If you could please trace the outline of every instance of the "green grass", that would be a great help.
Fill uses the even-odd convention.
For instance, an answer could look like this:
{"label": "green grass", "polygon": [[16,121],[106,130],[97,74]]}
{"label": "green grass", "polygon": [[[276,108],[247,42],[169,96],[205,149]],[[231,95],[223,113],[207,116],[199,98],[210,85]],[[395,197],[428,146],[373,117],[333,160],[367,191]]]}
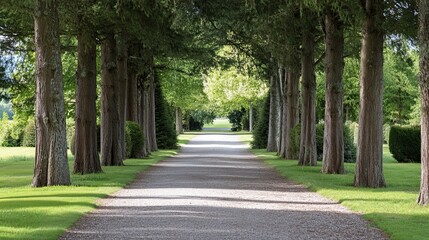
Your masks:
{"label": "green grass", "polygon": [[[428,239],[429,230],[429,208],[420,207],[415,203],[418,195],[420,178],[420,164],[400,164],[395,161],[389,151],[387,146],[384,146],[384,173],[387,184],[387,188],[376,189],[368,188],[357,188],[352,186],[354,174],[354,168],[355,164],[349,163],[345,163],[346,174],[342,175],[328,175],[320,173],[320,169],[321,161],[318,166],[312,167],[299,167],[296,160],[286,160],[278,158],[275,153],[267,152],[262,149],[250,150],[285,177],[296,182],[306,185],[309,189],[338,202],[356,212],[360,213],[376,226],[383,230],[393,239]],[[250,141],[251,137],[250,134],[241,136],[242,141]]]}
{"label": "green grass", "polygon": [[[153,153],[149,159],[129,159],[125,161],[125,166],[119,167],[103,167],[103,173],[99,174],[79,175],[72,175],[72,186],[63,186],[36,188],[30,187],[33,171],[34,148],[0,148],[0,239],[57,239],[61,234],[84,214],[96,207],[96,200],[102,198],[118,190],[135,179],[137,174],[147,169],[152,165],[164,159],[177,153],[177,150],[164,150]],[[179,143],[184,144],[193,136],[190,134],[179,136]],[[70,158],[69,164],[71,168],[73,163]]]}
{"label": "green grass", "polygon": [[205,123],[204,128],[213,128],[226,129],[230,129],[232,126],[228,119],[226,118],[216,118],[213,122],[213,124],[206,124]]}

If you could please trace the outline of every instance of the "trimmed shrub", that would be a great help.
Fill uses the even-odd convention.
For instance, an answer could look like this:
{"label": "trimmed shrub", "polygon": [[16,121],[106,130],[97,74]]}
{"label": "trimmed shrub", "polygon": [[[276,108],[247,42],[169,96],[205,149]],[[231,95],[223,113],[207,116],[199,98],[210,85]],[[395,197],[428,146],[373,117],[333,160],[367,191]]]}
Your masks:
{"label": "trimmed shrub", "polygon": [[36,134],[35,123],[34,121],[28,121],[28,122],[24,130],[23,141],[22,146],[27,147],[35,147]]}
{"label": "trimmed shrub", "polygon": [[240,110],[234,110],[229,113],[227,117],[228,117],[229,121],[232,125],[231,131],[241,131],[242,129],[242,119],[245,114],[245,109],[243,108]]}
{"label": "trimmed shrub", "polygon": [[389,139],[389,147],[390,151],[395,159],[399,162],[413,162],[417,163],[421,161],[421,154],[420,149],[421,139],[420,126],[410,126],[404,127],[396,126],[392,126],[390,130]]}
{"label": "trimmed shrub", "polygon": [[257,116],[256,120],[254,124],[254,128],[252,133],[253,137],[253,141],[251,143],[252,148],[257,149],[267,148],[268,134],[269,116],[269,112],[270,104],[269,97],[267,97],[263,103],[257,108]]}
{"label": "trimmed shrub", "polygon": [[126,131],[127,153],[127,157],[130,158],[140,158],[142,157],[142,153],[144,146],[144,134],[139,124],[131,121],[127,121],[126,124]]}
{"label": "trimmed shrub", "polygon": [[201,122],[196,120],[191,116],[189,119],[189,130],[192,131],[201,131],[203,127],[204,124]]}
{"label": "trimmed shrub", "polygon": [[161,87],[159,83],[155,83],[155,116],[157,145],[159,149],[177,149],[177,134],[175,128],[175,122],[171,112],[168,107],[163,95]]}
{"label": "trimmed shrub", "polygon": [[241,125],[243,130],[249,131],[249,114],[247,110],[244,115],[242,117],[241,121]]}
{"label": "trimmed shrub", "polygon": [[344,134],[344,161],[347,162],[353,163],[356,162],[356,153],[357,151],[356,146],[354,142],[354,135],[352,130],[346,125],[344,125],[344,130],[343,128]]}

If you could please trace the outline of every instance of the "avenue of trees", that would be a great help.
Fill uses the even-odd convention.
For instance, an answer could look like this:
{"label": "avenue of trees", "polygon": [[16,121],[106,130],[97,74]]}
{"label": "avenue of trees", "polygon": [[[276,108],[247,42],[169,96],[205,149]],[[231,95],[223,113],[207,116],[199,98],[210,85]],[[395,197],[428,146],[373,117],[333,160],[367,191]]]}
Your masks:
{"label": "avenue of trees", "polygon": [[[74,118],[75,154],[74,173],[86,174],[101,172],[101,166],[123,165],[126,154],[125,121],[132,121],[139,124],[144,134],[143,157],[158,149],[160,136],[177,137],[168,133],[160,134],[175,126],[176,133],[183,133],[183,126],[189,126],[191,119],[202,119],[213,115],[214,108],[222,114],[243,108],[252,123],[254,110],[264,104],[265,112],[260,111],[257,124],[266,126],[266,150],[276,152],[285,159],[293,159],[291,134],[299,124],[300,134],[298,165],[313,166],[317,164],[316,125],[319,121],[324,123],[322,174],[344,174],[344,127],[347,122],[354,121],[358,124],[357,151],[354,186],[359,187],[386,187],[383,172],[383,124],[421,124],[421,186],[418,204],[427,205],[429,200],[429,86],[428,48],[429,4],[426,0],[413,1],[397,0],[348,0],[344,1],[304,0],[295,1],[281,0],[268,1],[248,0],[214,1],[190,0],[179,1],[161,0],[93,0],[87,1],[39,0],[5,1],[0,10],[1,88],[1,97],[11,101],[14,107],[16,118],[34,117],[36,129],[36,153],[33,186],[68,185],[70,181],[67,159],[67,121]],[[97,123],[100,123],[100,150],[97,141]],[[269,94],[263,104],[264,94]]]}

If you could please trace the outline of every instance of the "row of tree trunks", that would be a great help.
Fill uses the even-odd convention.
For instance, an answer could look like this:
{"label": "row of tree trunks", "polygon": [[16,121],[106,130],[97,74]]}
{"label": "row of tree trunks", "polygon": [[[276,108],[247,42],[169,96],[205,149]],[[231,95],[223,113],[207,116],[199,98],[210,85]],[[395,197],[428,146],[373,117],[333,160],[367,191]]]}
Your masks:
{"label": "row of tree trunks", "polygon": [[125,106],[126,108],[125,113],[126,117],[126,121],[129,121],[138,122],[138,90],[137,79],[138,75],[136,70],[132,67],[128,67],[127,89],[126,92],[126,102]]}
{"label": "row of tree trunks", "polygon": [[121,121],[119,109],[119,88],[117,58],[117,47],[114,33],[112,32],[106,36],[101,45],[102,68],[101,113],[101,157],[102,165],[107,166],[118,166],[123,165],[123,147],[121,139]]}
{"label": "row of tree trunks", "polygon": [[273,152],[277,151],[277,142],[278,122],[278,111],[277,111],[279,103],[278,102],[279,97],[277,87],[278,89],[278,82],[276,78],[275,74],[273,74],[270,79],[270,101],[269,122],[268,138],[267,147],[267,151]]}
{"label": "row of tree trunks", "polygon": [[383,10],[384,0],[367,0],[363,2],[363,8],[366,14],[363,30],[363,34],[361,52],[360,77],[360,103],[359,126],[359,134],[354,185],[362,187],[384,187],[385,183],[383,173],[382,161],[383,157],[382,150],[383,142],[382,109],[383,87],[383,44],[384,40],[383,23]]}
{"label": "row of tree trunks", "polygon": [[175,122],[176,126],[176,130],[177,134],[182,134],[183,132],[183,126],[182,122],[183,120],[182,111],[180,107],[176,107],[175,113],[176,117],[175,119],[177,120]]}
{"label": "row of tree trunks", "polygon": [[325,62],[326,80],[325,103],[325,117],[323,155],[323,163],[322,172],[327,173],[344,174],[344,154],[343,119],[343,86],[342,79],[344,64],[343,56],[344,48],[344,43],[343,26],[338,14],[332,11],[328,11],[325,17]]}
{"label": "row of tree trunks", "polygon": [[254,113],[253,112],[254,110],[252,104],[250,104],[249,111],[249,132],[253,132]]}
{"label": "row of tree trunks", "polygon": [[421,179],[419,197],[418,195],[417,203],[421,205],[427,206],[429,202],[429,2],[425,0],[418,0],[419,14],[419,29],[420,63],[419,62],[420,70],[420,77],[421,105]]}
{"label": "row of tree trunks", "polygon": [[36,128],[36,148],[34,174],[32,185],[35,187],[40,187],[50,185],[70,185],[70,175],[67,158],[66,126],[65,121],[64,98],[62,79],[62,69],[59,32],[58,0],[36,0],[35,5],[34,20],[36,55],[36,110],[35,114]]}
{"label": "row of tree trunks", "polygon": [[316,139],[316,83],[314,65],[315,39],[313,32],[316,30],[310,28],[303,32],[302,53],[302,106],[301,129],[301,139],[300,148],[299,165],[304,165],[313,166],[317,164]]}
{"label": "row of tree trunks", "polygon": [[[97,96],[96,89],[96,78],[97,74],[96,69],[96,42],[95,33],[88,28],[81,27],[78,31],[77,39],[78,41],[78,67],[76,77],[77,88],[76,93],[75,131],[75,148],[74,173],[84,174],[101,172],[101,168],[97,144],[97,130],[96,115],[97,117],[96,100]],[[78,22],[82,21],[82,17],[78,17]],[[78,26],[82,26],[79,22]]]}

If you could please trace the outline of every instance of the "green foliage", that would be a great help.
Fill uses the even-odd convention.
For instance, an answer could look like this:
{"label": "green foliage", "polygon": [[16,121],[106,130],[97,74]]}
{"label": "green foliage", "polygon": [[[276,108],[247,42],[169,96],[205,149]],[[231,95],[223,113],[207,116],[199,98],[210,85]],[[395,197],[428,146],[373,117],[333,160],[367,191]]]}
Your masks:
{"label": "green foliage", "polygon": [[144,144],[144,135],[143,131],[138,123],[127,121],[126,124],[126,134],[129,135],[129,139],[127,138],[129,142],[129,145],[127,141],[127,153],[130,153],[126,156],[129,158],[137,158],[141,157],[141,154],[143,150]]}
{"label": "green foliage", "polygon": [[190,115],[189,122],[189,130],[192,131],[201,131],[203,129],[204,123],[195,119],[191,116]]}
{"label": "green foliage", "polygon": [[196,110],[191,110],[189,114],[193,119],[194,120],[203,124],[208,124],[213,123],[213,121],[216,117],[215,113],[212,111],[198,109]]}
{"label": "green foliage", "polygon": [[227,118],[228,116],[229,121],[232,125],[231,131],[241,131],[242,129],[242,119],[246,112],[247,111],[243,108],[240,110],[234,110],[229,113],[228,114]]}
{"label": "green foliage", "polygon": [[249,131],[249,116],[248,111],[245,111],[242,117],[241,122],[242,129],[246,131]]}
{"label": "green foliage", "polygon": [[254,129],[252,133],[253,135],[253,140],[251,143],[252,148],[257,149],[262,148],[266,148],[267,146],[268,136],[269,114],[269,110],[270,106],[269,95],[257,108],[258,116],[257,120],[254,125]]}
{"label": "green foliage", "polygon": [[162,90],[160,85],[156,83],[155,92],[155,114],[156,132],[157,144],[159,149],[177,149],[177,135],[175,129],[175,124],[174,119],[163,96]]}
{"label": "green foliage", "polygon": [[389,148],[394,158],[399,162],[415,162],[417,163],[421,161],[421,153],[420,149],[421,143],[421,135],[419,126],[408,126],[404,127],[398,126],[392,126],[390,131],[389,142]]}
{"label": "green foliage", "polygon": [[390,124],[387,124],[387,123],[383,125],[383,140],[385,144],[387,143],[388,145],[389,141],[390,129],[391,128]]}
{"label": "green foliage", "polygon": [[22,146],[27,147],[35,147],[36,135],[35,123],[34,120],[29,120],[25,128],[23,138]]}
{"label": "green foliage", "polygon": [[21,146],[22,144],[23,137],[24,133],[25,123],[21,121],[15,120],[9,120],[9,116],[5,111],[3,114],[3,118],[1,119],[0,134],[0,146],[8,147],[12,147]]}

